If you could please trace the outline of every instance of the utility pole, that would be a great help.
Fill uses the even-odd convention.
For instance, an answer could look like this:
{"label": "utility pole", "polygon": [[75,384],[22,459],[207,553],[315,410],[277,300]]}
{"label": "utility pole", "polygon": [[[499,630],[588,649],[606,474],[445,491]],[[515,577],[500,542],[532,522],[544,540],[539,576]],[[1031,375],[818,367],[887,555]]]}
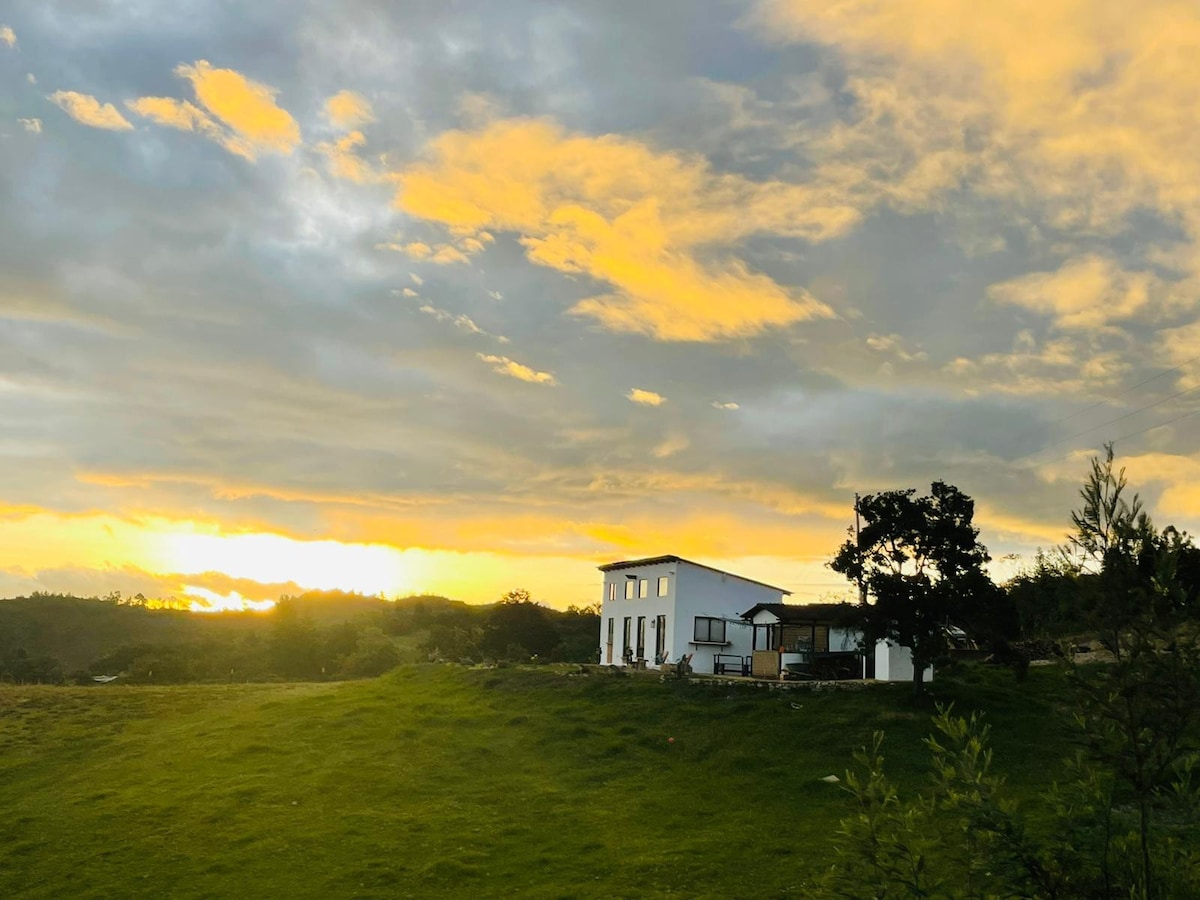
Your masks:
{"label": "utility pole", "polygon": [[859,494],[856,491],[854,504],[855,520],[855,542],[858,555],[859,571],[857,579],[859,592],[859,600],[860,604],[866,605],[867,597],[862,564],[862,555],[859,506],[860,502]]}
{"label": "utility pole", "polygon": [[[854,504],[855,520],[855,542],[858,560],[858,574],[857,579],[860,605],[866,607],[867,597],[862,560],[861,531],[860,524],[860,496],[856,491]],[[870,655],[864,644],[861,661],[863,678],[874,677],[875,671],[875,662],[872,656],[869,660]]]}

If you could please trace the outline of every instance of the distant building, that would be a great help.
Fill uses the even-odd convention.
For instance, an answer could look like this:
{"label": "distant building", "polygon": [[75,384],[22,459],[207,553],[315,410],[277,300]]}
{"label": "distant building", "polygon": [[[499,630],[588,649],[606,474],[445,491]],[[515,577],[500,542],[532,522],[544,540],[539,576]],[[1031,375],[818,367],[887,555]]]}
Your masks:
{"label": "distant building", "polygon": [[790,591],[671,555],[615,562],[598,567],[604,576],[601,616],[599,658],[602,664],[653,669],[676,662],[692,653],[691,666],[697,672],[727,671],[732,674],[748,673],[754,630],[741,613],[759,604],[780,604]]}
{"label": "distant building", "polygon": [[805,678],[828,679],[869,678],[885,681],[912,681],[913,668],[910,650],[882,640],[865,653],[859,645],[860,633],[846,623],[852,603],[787,604],[782,601],[788,590],[671,555],[615,562],[598,567],[604,576],[601,612],[599,658],[604,665],[653,669],[670,666],[691,653],[690,665],[697,674],[753,675],[759,678]]}

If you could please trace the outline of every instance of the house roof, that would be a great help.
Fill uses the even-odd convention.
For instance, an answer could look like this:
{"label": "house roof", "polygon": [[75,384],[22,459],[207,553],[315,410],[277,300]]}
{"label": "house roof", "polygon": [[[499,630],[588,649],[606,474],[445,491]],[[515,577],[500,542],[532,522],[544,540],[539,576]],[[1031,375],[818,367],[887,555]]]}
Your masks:
{"label": "house roof", "polygon": [[791,595],[792,592],[782,588],[689,560],[673,555],[667,555],[640,559],[620,561],[599,566],[598,569],[603,572],[667,563],[684,563],[702,569],[770,589],[779,592],[784,595]]}
{"label": "house roof", "polygon": [[759,603],[741,615],[742,619],[752,619],[759,611],[768,611],[774,614],[782,624],[836,622],[854,609],[854,604],[843,602],[836,603],[789,604],[783,603]]}

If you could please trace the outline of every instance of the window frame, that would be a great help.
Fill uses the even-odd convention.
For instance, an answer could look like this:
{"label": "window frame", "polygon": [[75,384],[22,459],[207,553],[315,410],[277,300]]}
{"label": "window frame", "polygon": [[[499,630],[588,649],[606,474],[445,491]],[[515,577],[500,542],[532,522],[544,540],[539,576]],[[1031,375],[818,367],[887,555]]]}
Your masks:
{"label": "window frame", "polygon": [[[726,645],[730,642],[727,639],[727,624],[723,618],[708,616],[694,616],[692,644]],[[714,623],[718,623],[720,627],[720,640],[713,640]],[[701,623],[704,623],[704,637],[701,636]]]}
{"label": "window frame", "polygon": [[625,595],[624,599],[629,600],[635,599],[635,590],[636,580],[632,578],[627,578],[625,584]]}
{"label": "window frame", "polygon": [[649,578],[640,578],[638,581],[638,589],[637,593],[638,599],[647,599],[649,595]]}
{"label": "window frame", "polygon": [[656,596],[661,598],[669,595],[669,576],[667,575],[658,576],[656,590]]}

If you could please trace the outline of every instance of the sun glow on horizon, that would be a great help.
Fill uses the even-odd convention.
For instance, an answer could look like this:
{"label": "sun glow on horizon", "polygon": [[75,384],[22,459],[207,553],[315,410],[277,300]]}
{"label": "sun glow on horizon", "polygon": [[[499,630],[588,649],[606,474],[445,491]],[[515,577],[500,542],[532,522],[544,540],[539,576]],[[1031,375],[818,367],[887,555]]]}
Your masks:
{"label": "sun glow on horizon", "polygon": [[[232,577],[248,579],[266,584],[292,582],[312,590],[341,590],[366,594],[396,595],[411,590],[416,579],[418,565],[399,549],[381,544],[347,544],[332,540],[304,541],[273,534],[204,534],[175,532],[160,537],[160,551],[164,568],[168,571],[186,573],[220,572]],[[225,596],[201,589],[195,593],[226,608],[247,608],[251,602],[242,598],[243,606],[231,606],[235,592]]]}
{"label": "sun glow on horizon", "polygon": [[234,590],[225,595],[202,587],[191,585],[184,585],[183,590],[189,602],[188,609],[193,612],[210,613],[237,611],[255,611],[260,612],[269,610],[275,606],[276,600],[255,600],[244,597],[240,592]]}

